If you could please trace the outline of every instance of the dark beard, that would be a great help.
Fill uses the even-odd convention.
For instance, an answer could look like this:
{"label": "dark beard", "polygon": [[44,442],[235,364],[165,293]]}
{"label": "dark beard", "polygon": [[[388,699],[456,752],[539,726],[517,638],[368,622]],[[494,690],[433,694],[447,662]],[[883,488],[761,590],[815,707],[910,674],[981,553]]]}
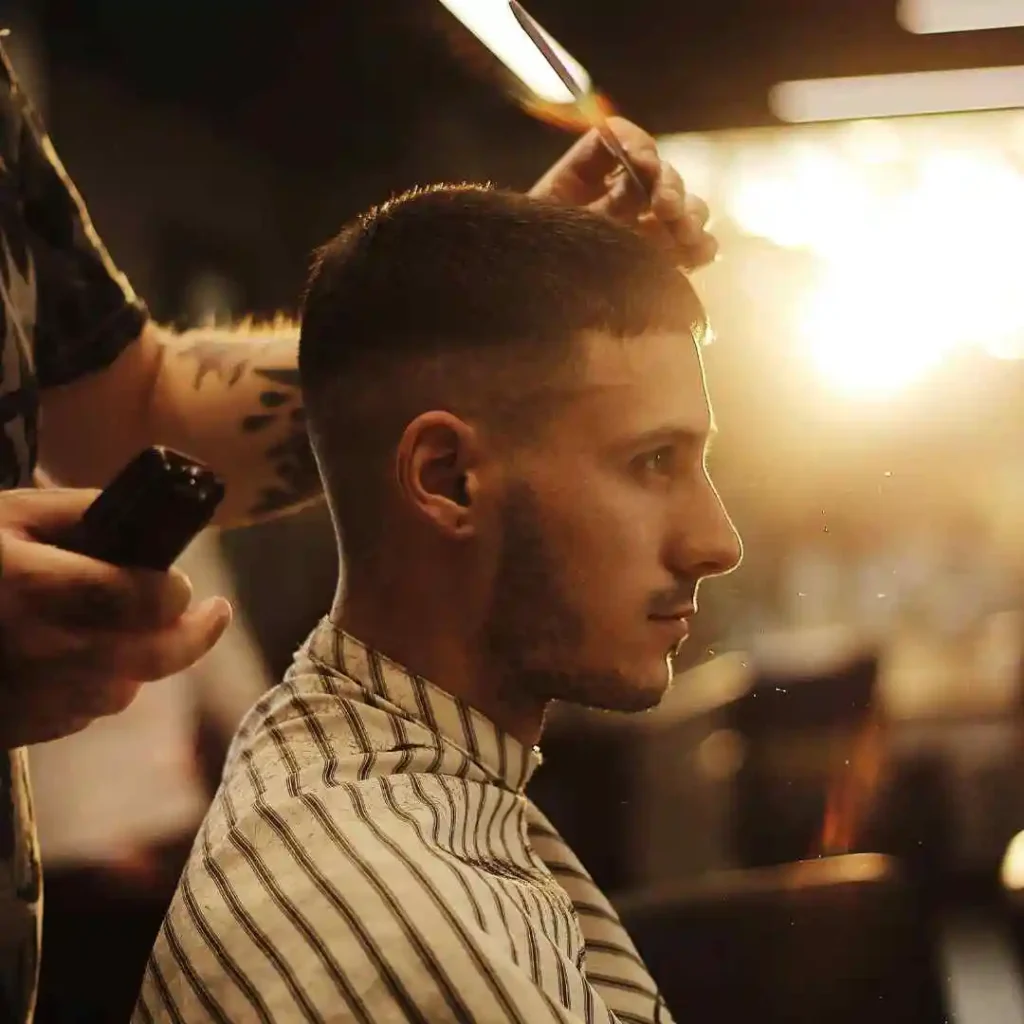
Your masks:
{"label": "dark beard", "polygon": [[523,702],[558,700],[601,709],[627,711],[647,710],[652,704],[651,695],[637,690],[621,672],[589,668],[579,662],[586,637],[585,625],[558,562],[546,540],[535,494],[526,483],[511,486],[503,510],[503,543],[496,574],[493,602],[484,626],[484,645],[501,682],[501,700],[511,707]]}

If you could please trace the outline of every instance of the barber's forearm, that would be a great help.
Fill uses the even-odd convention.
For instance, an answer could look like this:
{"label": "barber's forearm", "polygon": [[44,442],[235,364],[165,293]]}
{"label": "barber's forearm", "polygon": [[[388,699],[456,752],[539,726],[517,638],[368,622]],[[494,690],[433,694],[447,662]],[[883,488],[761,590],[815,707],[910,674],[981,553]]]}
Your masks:
{"label": "barber's forearm", "polygon": [[160,442],[183,450],[210,464],[226,481],[228,493],[216,520],[219,525],[232,526],[286,513],[318,499],[321,493],[317,472],[307,439],[297,371],[298,331],[290,324],[228,330],[198,329],[177,337],[161,332],[164,351],[153,397],[148,433]]}

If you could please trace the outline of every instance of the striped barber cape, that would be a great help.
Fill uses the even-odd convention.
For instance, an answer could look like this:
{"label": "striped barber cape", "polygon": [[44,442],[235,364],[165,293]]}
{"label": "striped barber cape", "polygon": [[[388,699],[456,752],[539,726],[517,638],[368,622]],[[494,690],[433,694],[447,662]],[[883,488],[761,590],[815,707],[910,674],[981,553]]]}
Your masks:
{"label": "striped barber cape", "polygon": [[196,842],[148,965],[134,1022],[168,1021],[463,1022],[671,1024],[670,1014],[615,912],[571,850],[523,791],[541,758],[457,699],[322,621],[300,651],[290,672],[246,717],[229,753],[223,783]]}

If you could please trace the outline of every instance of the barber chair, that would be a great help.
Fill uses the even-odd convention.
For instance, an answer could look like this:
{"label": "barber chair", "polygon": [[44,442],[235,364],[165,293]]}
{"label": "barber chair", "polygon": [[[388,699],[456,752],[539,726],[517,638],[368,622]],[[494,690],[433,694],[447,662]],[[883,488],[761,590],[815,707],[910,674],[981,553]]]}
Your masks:
{"label": "barber chair", "polygon": [[877,675],[877,658],[870,653],[809,673],[759,670],[748,691],[727,708],[728,726],[741,738],[744,758],[735,780],[735,850],[738,863],[746,867],[762,867],[799,861],[814,850],[824,816],[829,785],[835,780],[838,769],[850,758],[859,731],[867,721],[874,698]]}
{"label": "barber chair", "polygon": [[904,885],[892,861],[876,855],[850,855],[765,868],[714,873],[695,885],[644,892],[618,901],[620,913],[677,1020],[715,1021],[719,1024],[903,1024],[946,1024],[942,993],[927,929],[911,889]]}
{"label": "barber chair", "polygon": [[545,763],[530,784],[530,794],[564,836],[606,894],[678,883],[732,864],[733,767],[731,738],[724,729],[728,705],[746,689],[748,673],[744,656],[728,653],[685,674],[653,715],[612,715],[557,705],[546,729],[543,746]]}

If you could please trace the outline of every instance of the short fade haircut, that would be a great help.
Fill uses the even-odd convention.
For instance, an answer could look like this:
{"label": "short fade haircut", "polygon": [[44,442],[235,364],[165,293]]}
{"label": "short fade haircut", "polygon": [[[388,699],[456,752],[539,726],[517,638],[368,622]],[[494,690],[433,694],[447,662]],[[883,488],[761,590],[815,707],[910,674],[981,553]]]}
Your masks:
{"label": "short fade haircut", "polygon": [[366,556],[376,545],[392,453],[406,425],[425,410],[446,409],[511,444],[527,442],[552,409],[550,399],[560,385],[569,384],[581,350],[578,337],[589,330],[627,339],[655,330],[688,333],[700,344],[706,332],[706,316],[690,284],[665,254],[636,233],[592,212],[476,185],[451,185],[412,190],[360,216],[317,252],[305,296],[300,335],[299,367],[311,438],[347,561]]}

